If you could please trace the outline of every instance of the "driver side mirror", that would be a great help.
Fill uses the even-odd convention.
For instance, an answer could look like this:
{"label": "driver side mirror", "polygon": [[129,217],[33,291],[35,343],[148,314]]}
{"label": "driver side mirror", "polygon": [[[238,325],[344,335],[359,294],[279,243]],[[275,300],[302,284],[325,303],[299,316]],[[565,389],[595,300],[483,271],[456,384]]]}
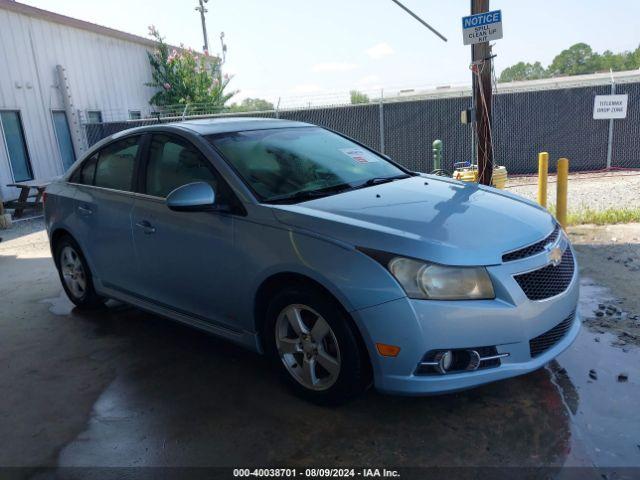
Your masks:
{"label": "driver side mirror", "polygon": [[177,188],[169,193],[166,199],[166,204],[168,208],[175,211],[186,212],[211,211],[215,209],[216,195],[214,189],[210,184],[203,182],[194,182]]}

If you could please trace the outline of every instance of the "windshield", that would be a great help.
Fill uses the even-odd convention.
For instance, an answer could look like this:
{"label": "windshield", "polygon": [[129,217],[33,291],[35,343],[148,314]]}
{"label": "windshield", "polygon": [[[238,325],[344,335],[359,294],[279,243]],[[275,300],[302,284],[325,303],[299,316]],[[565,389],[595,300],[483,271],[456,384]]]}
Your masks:
{"label": "windshield", "polygon": [[264,202],[286,199],[297,199],[301,201],[315,193],[327,195],[349,189],[375,184],[375,180],[407,177],[406,173],[382,157],[334,133],[318,127],[291,128],[245,131],[208,136],[207,138],[221,153],[259,197]]}

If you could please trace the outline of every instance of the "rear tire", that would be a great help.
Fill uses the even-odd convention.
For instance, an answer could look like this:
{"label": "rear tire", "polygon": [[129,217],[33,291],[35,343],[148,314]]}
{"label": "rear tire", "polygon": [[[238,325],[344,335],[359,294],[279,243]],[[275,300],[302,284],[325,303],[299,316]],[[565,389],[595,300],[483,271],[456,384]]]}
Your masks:
{"label": "rear tire", "polygon": [[55,262],[62,285],[68,297],[79,309],[90,310],[101,308],[104,306],[105,298],[97,294],[94,288],[91,272],[84,256],[79,246],[75,240],[69,236],[64,236],[57,241],[54,247]]}
{"label": "rear tire", "polygon": [[265,350],[272,362],[295,393],[308,400],[323,405],[335,405],[343,403],[364,391],[371,383],[369,360],[359,339],[355,325],[333,298],[312,287],[288,287],[276,294],[269,304],[263,334]]}

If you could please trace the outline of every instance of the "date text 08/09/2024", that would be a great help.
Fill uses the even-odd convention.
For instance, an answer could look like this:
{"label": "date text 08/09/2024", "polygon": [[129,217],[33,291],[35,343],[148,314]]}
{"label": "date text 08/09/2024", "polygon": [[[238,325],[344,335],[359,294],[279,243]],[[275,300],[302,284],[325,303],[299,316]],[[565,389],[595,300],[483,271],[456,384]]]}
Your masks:
{"label": "date text 08/09/2024", "polygon": [[400,478],[400,473],[396,470],[381,468],[307,468],[302,470],[293,468],[264,468],[244,469],[241,468],[232,470],[234,478],[250,477],[265,478],[352,478],[360,477],[365,478]]}

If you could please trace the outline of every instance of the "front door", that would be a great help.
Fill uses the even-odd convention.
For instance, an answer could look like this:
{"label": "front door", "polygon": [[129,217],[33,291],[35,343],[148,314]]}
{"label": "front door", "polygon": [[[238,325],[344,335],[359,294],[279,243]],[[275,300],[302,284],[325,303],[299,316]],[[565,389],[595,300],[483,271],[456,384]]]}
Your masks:
{"label": "front door", "polygon": [[136,198],[132,214],[133,234],[141,274],[140,295],[173,310],[230,327],[234,326],[235,283],[238,276],[233,234],[234,215],[215,212],[177,212],[170,210],[165,203],[166,196],[175,188],[196,181],[204,181],[210,183],[216,191],[216,202],[223,202],[230,192],[210,163],[198,149],[186,140],[179,137],[155,133],[151,139],[146,167],[141,170],[144,195]]}
{"label": "front door", "polygon": [[74,202],[76,224],[74,228],[92,269],[93,274],[100,283],[109,288],[130,292],[134,289],[137,278],[137,267],[131,232],[131,213],[134,202],[133,188],[140,137],[133,136],[109,144],[85,161],[77,178],[71,181],[78,184]]}

